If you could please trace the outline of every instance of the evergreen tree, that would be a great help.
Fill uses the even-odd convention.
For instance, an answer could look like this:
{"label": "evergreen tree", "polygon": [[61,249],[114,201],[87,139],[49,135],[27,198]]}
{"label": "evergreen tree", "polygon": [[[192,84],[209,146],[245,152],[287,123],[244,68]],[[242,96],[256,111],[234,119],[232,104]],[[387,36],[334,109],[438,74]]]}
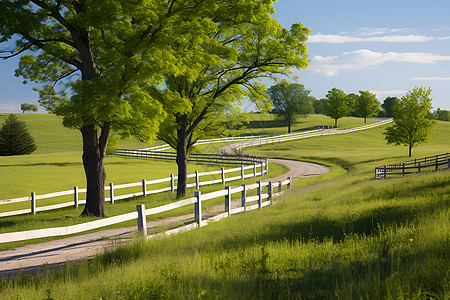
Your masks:
{"label": "evergreen tree", "polygon": [[19,120],[15,115],[11,114],[7,119],[0,130],[0,156],[19,155],[29,154],[36,150],[36,147],[33,139],[27,130],[25,122]]}

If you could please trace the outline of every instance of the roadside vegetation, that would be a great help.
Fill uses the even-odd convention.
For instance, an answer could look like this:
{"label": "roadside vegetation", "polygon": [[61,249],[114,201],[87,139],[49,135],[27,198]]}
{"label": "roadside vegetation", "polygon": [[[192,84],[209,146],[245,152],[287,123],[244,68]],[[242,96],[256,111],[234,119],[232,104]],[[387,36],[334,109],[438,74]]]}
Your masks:
{"label": "roadside vegetation", "polygon": [[[105,299],[168,298],[204,299],[225,298],[310,298],[419,299],[428,298],[445,299],[449,297],[450,229],[450,177],[448,171],[421,174],[386,180],[374,180],[374,166],[406,160],[405,151],[386,144],[383,136],[384,128],[375,128],[367,131],[276,144],[245,150],[251,154],[320,162],[332,167],[334,176],[327,174],[314,178],[295,181],[291,192],[277,199],[278,203],[263,210],[240,214],[200,229],[170,237],[146,241],[139,241],[91,260],[69,265],[60,270],[42,272],[35,276],[21,275],[10,281],[2,281],[0,293],[4,299],[16,298],[41,299],[46,297],[57,299],[101,298]],[[417,147],[414,156],[419,157],[447,152],[450,141],[450,127],[447,122],[437,122],[429,143]]]}

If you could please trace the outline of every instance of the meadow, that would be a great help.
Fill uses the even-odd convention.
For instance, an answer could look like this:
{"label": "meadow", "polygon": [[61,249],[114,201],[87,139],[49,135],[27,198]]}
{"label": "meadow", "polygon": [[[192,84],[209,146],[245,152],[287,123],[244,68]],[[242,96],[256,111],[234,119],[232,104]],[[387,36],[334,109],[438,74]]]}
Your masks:
{"label": "meadow", "polygon": [[[144,299],[153,298],[176,299],[234,299],[238,298],[263,299],[449,299],[450,293],[450,173],[446,171],[413,175],[385,180],[374,180],[374,166],[408,160],[406,147],[386,145],[383,134],[384,128],[375,129],[336,136],[327,136],[246,149],[246,153],[263,156],[285,158],[322,163],[331,167],[333,172],[314,178],[294,181],[291,192],[277,199],[277,204],[261,210],[240,214],[200,229],[170,237],[146,241],[138,240],[129,245],[90,260],[67,266],[59,270],[48,270],[34,276],[23,274],[11,280],[1,281],[0,294],[4,299],[41,299],[46,297],[56,299]],[[413,149],[414,158],[448,152],[450,143],[450,123],[438,122],[429,142]]]}

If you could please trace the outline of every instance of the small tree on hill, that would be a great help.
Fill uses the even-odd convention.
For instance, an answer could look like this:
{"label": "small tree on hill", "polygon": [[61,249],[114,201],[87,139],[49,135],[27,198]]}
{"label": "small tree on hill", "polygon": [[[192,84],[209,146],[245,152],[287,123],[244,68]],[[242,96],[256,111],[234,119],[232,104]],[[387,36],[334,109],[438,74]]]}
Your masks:
{"label": "small tree on hill", "polygon": [[306,116],[308,113],[312,113],[314,110],[312,103],[313,101],[313,97],[309,95],[311,91],[304,88],[303,84],[284,82],[282,82],[270,87],[267,91],[267,93],[273,104],[274,110],[278,117],[287,122],[289,134],[291,131],[291,126],[298,117]]}
{"label": "small tree on hill", "polygon": [[450,121],[450,111],[446,110],[442,110],[439,108],[437,108],[437,110],[433,112],[432,117],[433,119],[443,121]]}
{"label": "small tree on hill", "polygon": [[0,130],[0,155],[3,156],[16,155],[20,155],[29,154],[36,150],[36,147],[33,139],[27,130],[25,122],[19,120],[15,115],[11,114],[7,119]]}
{"label": "small tree on hill", "polygon": [[388,97],[382,102],[384,103],[380,106],[384,109],[385,115],[387,117],[393,117],[393,107],[394,107],[400,104],[400,99],[396,97]]}
{"label": "small tree on hill", "polygon": [[38,107],[35,105],[34,104],[22,103],[21,105],[21,109],[23,113],[24,113],[28,111],[32,112],[36,112],[38,111]]}
{"label": "small tree on hill", "polygon": [[378,114],[380,107],[380,103],[377,99],[375,94],[371,93],[368,91],[359,91],[360,95],[356,97],[358,98],[356,100],[355,110],[356,116],[363,117],[364,119],[364,123],[366,123],[367,116],[368,117],[370,117]]}
{"label": "small tree on hill", "polygon": [[336,88],[334,88],[328,92],[326,96],[328,100],[325,107],[325,114],[335,120],[335,124],[334,127],[337,127],[337,121],[339,118],[346,117],[353,109],[354,105],[354,101],[352,97],[350,97],[341,90]]}
{"label": "small tree on hill", "polygon": [[417,87],[402,97],[399,105],[394,106],[393,113],[394,125],[386,129],[385,138],[388,144],[404,145],[409,147],[409,157],[411,157],[412,149],[416,145],[427,141],[434,126],[433,121],[429,119],[432,98],[430,98],[431,88],[426,89],[422,87],[418,88]]}

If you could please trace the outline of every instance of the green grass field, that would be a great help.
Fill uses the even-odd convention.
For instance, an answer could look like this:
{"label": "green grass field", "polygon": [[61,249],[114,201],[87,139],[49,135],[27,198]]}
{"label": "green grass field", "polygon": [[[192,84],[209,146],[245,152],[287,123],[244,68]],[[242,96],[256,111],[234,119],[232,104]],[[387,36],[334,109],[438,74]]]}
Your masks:
{"label": "green grass field", "polygon": [[[20,275],[11,281],[3,281],[0,287],[1,297],[7,299],[81,299],[88,298],[117,299],[143,299],[154,298],[177,299],[238,299],[242,298],[285,299],[449,299],[450,292],[450,172],[445,171],[381,180],[373,180],[375,166],[408,159],[406,147],[385,145],[382,127],[366,131],[276,144],[245,150],[250,154],[320,162],[332,167],[332,174],[295,182],[291,193],[277,199],[278,203],[263,210],[240,214],[200,229],[174,236],[145,242],[141,241],[87,261],[55,271],[45,271],[35,276]],[[438,122],[429,142],[413,149],[414,158],[448,152],[450,143],[450,122]]]}

